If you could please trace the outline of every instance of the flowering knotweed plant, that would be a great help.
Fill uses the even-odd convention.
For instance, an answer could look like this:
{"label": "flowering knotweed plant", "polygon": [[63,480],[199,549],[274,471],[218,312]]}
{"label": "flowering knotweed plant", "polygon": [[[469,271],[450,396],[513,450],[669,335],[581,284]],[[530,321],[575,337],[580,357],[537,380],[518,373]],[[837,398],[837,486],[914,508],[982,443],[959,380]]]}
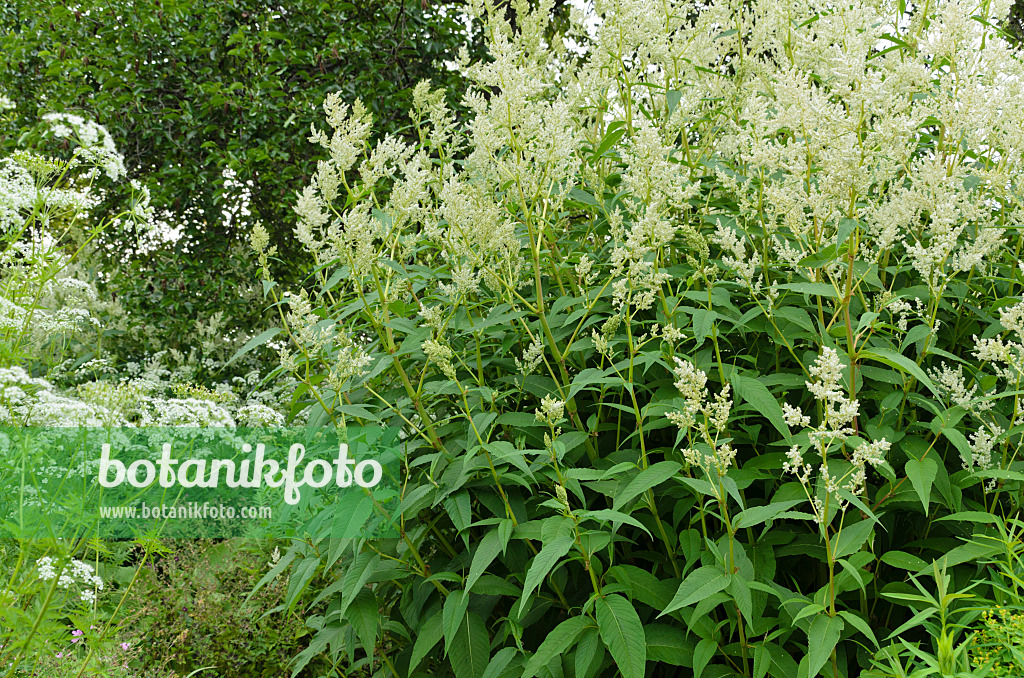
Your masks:
{"label": "flowering knotweed plant", "polygon": [[[731,386],[727,383],[712,403],[706,389],[707,375],[688,362],[675,356],[676,365],[673,371],[677,380],[674,385],[680,391],[685,403],[682,411],[668,413],[667,417],[684,431],[695,429],[702,441],[683,451],[683,458],[692,465],[700,468],[710,477],[723,477],[733,464],[737,453],[728,442],[719,442],[718,438],[726,432],[732,403],[729,394]],[[725,501],[724,491],[717,485],[716,494],[720,501]]]}
{"label": "flowering knotweed plant", "polygon": [[[810,417],[787,403],[783,404],[783,412],[787,426],[806,428],[806,436],[820,463],[816,471],[826,499],[811,495],[811,478],[815,471],[812,465],[804,462],[800,445],[794,444],[787,454],[788,461],[783,464],[784,471],[795,475],[808,493],[815,519],[821,525],[828,524],[830,503],[844,512],[850,503],[846,495],[857,496],[865,490],[867,464],[876,467],[886,463],[886,454],[892,445],[884,438],[869,442],[861,441],[851,452],[846,449],[849,439],[856,433],[851,426],[858,415],[859,404],[857,400],[850,400],[840,387],[842,368],[837,351],[826,347],[808,371],[816,381],[806,383],[807,388],[819,403],[819,409],[823,414],[821,423],[812,430]],[[845,453],[842,462],[830,464],[830,451]]]}
{"label": "flowering knotweed plant", "polygon": [[[407,479],[401,496],[381,499],[380,511],[399,513],[404,529],[400,543],[353,543],[329,553],[298,541],[280,563],[294,563],[295,590],[341,563],[329,619],[317,618],[316,648],[335,642],[332,660],[462,676],[561,673],[560,659],[575,662],[575,676],[644,676],[649,662],[663,662],[700,675],[843,676],[868,668],[882,638],[900,639],[917,610],[905,595],[912,574],[939,558],[960,581],[971,578],[977,553],[959,540],[985,524],[957,522],[985,511],[1015,511],[1022,505],[1020,351],[1024,269],[1019,267],[1024,115],[1024,65],[995,27],[1009,4],[942,0],[912,9],[897,1],[708,3],[609,0],[596,3],[597,22],[572,24],[567,40],[547,24],[551,2],[518,13],[515,32],[486,1],[469,3],[485,29],[489,58],[458,61],[474,85],[461,96],[472,115],[460,122],[443,104],[447,94],[418,85],[411,114],[416,143],[389,137],[371,143],[373,123],[365,106],[333,94],[324,103],[327,126],[310,131],[325,157],[297,201],[297,235],[314,270],[304,290],[283,295],[265,278],[282,327],[263,336],[281,352],[280,372],[301,382],[294,404],[315,425],[379,422],[405,432]],[[265,277],[272,252],[262,226],[251,239]],[[310,528],[313,539],[330,536],[328,518]]]}

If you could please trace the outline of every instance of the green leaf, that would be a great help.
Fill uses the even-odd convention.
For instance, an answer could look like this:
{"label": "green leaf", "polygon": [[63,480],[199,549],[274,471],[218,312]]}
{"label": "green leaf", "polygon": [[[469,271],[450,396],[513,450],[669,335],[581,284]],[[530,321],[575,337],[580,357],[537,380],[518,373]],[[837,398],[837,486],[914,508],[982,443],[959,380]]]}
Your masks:
{"label": "green leaf", "polygon": [[302,593],[312,580],[319,566],[319,559],[315,557],[307,557],[300,562],[292,571],[289,578],[287,595],[285,601],[285,607],[290,611],[292,610]]}
{"label": "green leaf", "polygon": [[874,527],[874,522],[870,520],[863,520],[848,525],[844,525],[835,544],[833,554],[833,559],[836,560],[846,557],[858,551],[871,535]]}
{"label": "green leaf", "polygon": [[698,642],[694,651],[693,666],[693,670],[694,678],[700,678],[706,667],[714,657],[718,650],[718,645],[714,639],[704,638]]}
{"label": "green leaf", "polygon": [[671,89],[666,92],[666,106],[668,115],[670,116],[678,106],[681,100],[682,93],[679,90]]}
{"label": "green leaf", "polygon": [[670,602],[674,592],[672,585],[656,576],[649,571],[632,565],[623,564],[610,567],[606,573],[607,577],[626,587],[626,593],[633,599],[641,602],[657,610],[665,608]]}
{"label": "green leaf", "polygon": [[583,632],[578,642],[574,660],[574,666],[576,678],[591,678],[596,675],[604,659],[605,650],[600,638],[599,630],[595,627],[588,627]]}
{"label": "green leaf", "polygon": [[623,379],[616,374],[607,375],[604,370],[593,368],[588,368],[581,371],[574,377],[568,394],[566,399],[572,399],[575,395],[584,390],[597,390],[599,386],[616,385],[623,385]]}
{"label": "green leaf", "polygon": [[377,570],[380,560],[380,556],[376,554],[368,554],[364,553],[347,569],[344,576],[345,584],[343,590],[342,604],[338,609],[339,616],[344,617],[348,606],[367,582],[372,574]]}
{"label": "green leaf", "polygon": [[903,337],[900,343],[900,352],[923,338],[932,334],[933,330],[929,325],[923,324],[918,324],[911,328]]}
{"label": "green leaf", "polygon": [[806,501],[803,499],[792,500],[772,503],[766,506],[761,506],[749,508],[736,515],[733,522],[733,526],[736,530],[755,526],[770,520],[787,511],[793,507]]}
{"label": "green leaf", "polygon": [[340,412],[347,415],[372,421],[379,421],[379,417],[375,413],[360,405],[353,405],[341,404],[333,406],[333,412],[337,413]]}
{"label": "green leaf", "polygon": [[658,617],[673,611],[696,603],[715,593],[722,591],[729,585],[729,576],[719,568],[710,566],[703,566],[690,573],[678,588],[671,602],[661,613]]}
{"label": "green leaf", "polygon": [[969,463],[973,457],[973,452],[967,439],[963,433],[955,428],[947,427],[941,429],[942,434],[955,446],[960,455],[962,460]]}
{"label": "green leaf", "polygon": [[452,522],[457,531],[461,532],[468,528],[472,520],[471,505],[469,492],[464,489],[445,498],[444,503],[444,507]]}
{"label": "green leaf", "polygon": [[451,664],[457,678],[477,678],[483,675],[487,668],[490,660],[489,654],[490,642],[484,620],[474,612],[467,612],[465,618],[447,651]]}
{"label": "green leaf", "polygon": [[601,142],[595,150],[592,157],[592,161],[599,159],[620,140],[627,130],[625,124],[621,121],[615,121],[608,126],[607,131]]}
{"label": "green leaf", "polygon": [[753,669],[753,678],[764,678],[767,674],[771,665],[771,655],[768,649],[764,643],[759,643],[755,648],[754,652]]}
{"label": "green leaf", "polygon": [[971,522],[987,524],[1001,524],[1003,519],[999,516],[985,511],[960,511],[937,519],[937,521]]}
{"label": "green leaf", "polygon": [[376,643],[379,614],[376,596],[372,590],[364,587],[349,606],[346,618],[352,625],[367,655],[373,655]]}
{"label": "green leaf", "polygon": [[[481,678],[498,678],[503,675],[504,671],[511,661],[517,654],[518,650],[513,647],[505,647],[498,651],[493,657],[488,665],[486,670]],[[412,675],[412,667],[410,667],[410,675]]]}
{"label": "green leaf", "polygon": [[664,482],[676,474],[681,469],[681,465],[674,461],[661,461],[643,470],[633,478],[613,501],[613,510],[619,510],[627,503],[642,493]]}
{"label": "green leaf", "polygon": [[808,661],[809,667],[808,676],[816,676],[829,658],[831,653],[838,643],[845,625],[840,617],[832,617],[823,613],[819,613],[812,622],[808,630]]}
{"label": "green leaf", "polygon": [[600,207],[600,203],[595,198],[592,194],[578,187],[574,187],[569,194],[569,198],[578,202],[595,207]]}
{"label": "green leaf", "polygon": [[528,661],[521,678],[532,678],[554,658],[563,654],[574,644],[583,630],[592,624],[592,620],[588,617],[582,615],[568,618],[548,634],[535,653]]}
{"label": "green leaf", "polygon": [[496,528],[484,535],[474,554],[465,588],[467,592],[472,590],[473,586],[486,569],[503,550],[507,544],[509,534],[506,529],[503,541],[500,528]]}
{"label": "green leaf", "polygon": [[836,243],[831,243],[815,253],[808,254],[799,260],[797,265],[807,268],[820,268],[837,259],[838,255],[838,247]]}
{"label": "green leaf", "polygon": [[[1000,552],[1001,545],[983,544],[975,542],[970,542],[956,547],[936,559],[939,568],[949,568],[964,563],[976,561],[983,558],[991,557]],[[928,576],[933,572],[933,564],[929,564],[924,571],[917,574]]]}
{"label": "green leaf", "polygon": [[410,675],[416,669],[422,660],[439,641],[443,637],[442,614],[439,610],[425,623],[421,626],[417,633],[412,652],[409,668]]}
{"label": "green leaf", "polygon": [[814,323],[807,311],[802,308],[794,306],[784,306],[773,311],[772,315],[776,318],[781,318],[797,325],[813,334],[815,331]]}
{"label": "green leaf", "polygon": [[927,563],[922,559],[917,556],[901,551],[895,550],[893,551],[888,551],[881,556],[879,560],[886,564],[897,568],[915,572],[921,571],[927,567]]}
{"label": "green leaf", "polygon": [[872,359],[900,370],[909,374],[923,384],[934,394],[938,397],[942,397],[931,380],[917,364],[905,356],[890,350],[881,348],[860,351],[858,355],[862,359]]}
{"label": "green leaf", "polygon": [[844,610],[839,612],[842,617],[871,641],[875,648],[880,647],[876,637],[868,622],[853,612]]}
{"label": "green leaf", "polygon": [[554,539],[549,543],[544,545],[540,551],[534,558],[527,572],[525,581],[523,594],[520,604],[520,614],[522,614],[527,601],[532,593],[552,570],[560,559],[569,551],[573,544],[573,540],[570,536],[562,535]]}
{"label": "green leaf", "polygon": [[223,366],[226,367],[253,350],[259,346],[264,344],[270,340],[283,330],[279,328],[271,328],[252,338],[241,347]]}
{"label": "green leaf", "polygon": [[600,634],[619,670],[624,678],[644,678],[647,654],[647,648],[644,628],[632,604],[624,598],[615,593],[596,600],[596,616]]}
{"label": "green leaf", "polygon": [[282,574],[284,570],[288,568],[297,555],[297,551],[293,549],[288,550],[274,566],[259,580],[254,588],[249,593],[243,602],[248,603],[252,596],[268,583],[274,580]]}
{"label": "green leaf", "polygon": [[[442,613],[442,625],[446,646],[446,654],[448,653],[455,638],[464,625],[468,608],[469,598],[468,594],[464,591],[451,593],[445,598]],[[436,573],[435,577],[442,573]]]}
{"label": "green leaf", "polygon": [[651,623],[644,626],[647,643],[647,661],[659,661],[664,663],[688,668],[693,665],[694,642],[688,638],[685,630],[679,627],[655,623]]}
{"label": "green leaf", "polygon": [[780,289],[789,290],[800,293],[827,297],[840,298],[833,285],[826,283],[804,282],[797,282],[795,283],[787,283],[776,285]]}
{"label": "green leaf", "polygon": [[734,372],[730,380],[737,394],[758,412],[764,415],[773,426],[787,440],[791,435],[788,427],[785,422],[782,408],[766,386],[757,379],[740,375]]}
{"label": "green leaf", "polygon": [[692,316],[692,328],[694,332],[696,343],[696,347],[700,347],[706,338],[711,335],[714,321],[719,317],[715,311],[704,309],[694,309]]}
{"label": "green leaf", "polygon": [[850,236],[857,228],[860,224],[857,220],[848,218],[842,218],[837,231],[836,245],[841,245],[845,243]]}
{"label": "green leaf", "polygon": [[602,510],[578,512],[580,519],[591,519],[599,521],[608,521],[627,524],[643,531],[649,535],[647,536],[652,536],[648,529],[639,520],[621,512],[609,509],[600,509]]}
{"label": "green leaf", "polygon": [[490,574],[484,574],[479,579],[476,585],[478,589],[478,593],[483,593],[486,595],[501,595],[519,597],[522,592],[521,588],[515,583],[504,577]]}
{"label": "green leaf", "polygon": [[769,673],[775,678],[790,678],[798,674],[798,665],[789,654],[780,645],[770,642],[764,642],[759,646],[766,650],[771,659],[769,667]]}
{"label": "green leaf", "polygon": [[752,599],[748,583],[738,574],[733,574],[730,578],[728,587],[728,591],[740,612],[748,622],[753,621],[753,614]]}
{"label": "green leaf", "polygon": [[905,472],[922,502],[926,516],[927,516],[931,489],[938,471],[937,463],[929,456],[919,460],[911,457],[907,462],[905,468]]}
{"label": "green leaf", "polygon": [[307,648],[294,657],[291,678],[298,676],[309,662],[326,651],[329,646],[333,648],[343,646],[344,638],[349,629],[347,625],[332,623],[321,628],[309,643]]}

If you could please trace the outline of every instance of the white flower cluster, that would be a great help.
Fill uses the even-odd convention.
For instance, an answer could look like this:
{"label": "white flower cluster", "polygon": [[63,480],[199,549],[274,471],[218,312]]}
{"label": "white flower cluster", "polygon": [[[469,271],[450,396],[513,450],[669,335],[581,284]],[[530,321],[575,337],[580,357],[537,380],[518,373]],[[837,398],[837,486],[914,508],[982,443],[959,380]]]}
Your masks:
{"label": "white flower cluster", "polygon": [[[877,467],[885,463],[891,445],[885,438],[868,442],[861,441],[843,461],[830,460],[829,455],[837,445],[845,450],[847,441],[855,432],[852,425],[859,411],[859,402],[847,396],[841,385],[843,365],[836,350],[825,346],[809,370],[814,382],[805,382],[807,388],[821,404],[823,417],[819,425],[811,429],[811,417],[785,402],[783,406],[784,417],[788,426],[804,429],[821,462],[817,469],[821,486],[841,511],[849,505],[840,490],[856,495],[865,489],[867,466]],[[787,460],[783,465],[783,472],[794,474],[804,487],[813,505],[816,521],[820,523],[826,520],[826,509],[820,497],[810,491],[813,465],[805,462],[800,445],[792,445],[787,454]]]}
{"label": "white flower cluster", "polygon": [[[964,460],[964,469],[969,470],[978,469],[985,470],[995,467],[995,462],[991,457],[996,444],[1005,431],[1001,427],[990,424],[975,431],[970,437],[971,458]],[[994,488],[995,483],[993,479],[989,484],[990,489]]]}
{"label": "white flower cluster", "polygon": [[95,122],[74,114],[62,113],[49,113],[42,118],[49,123],[56,138],[72,138],[79,143],[79,152],[84,160],[103,169],[109,178],[116,181],[124,177],[126,173],[123,158],[117,149],[113,139],[105,127]]}
{"label": "white flower cluster", "polygon": [[[754,297],[769,320],[787,282],[811,282],[839,292],[836,303],[822,293],[820,313],[841,317],[842,304],[866,302],[869,287],[890,288],[894,269],[924,300],[876,298],[867,337],[888,320],[902,333],[920,319],[935,337],[942,324],[935,314],[950,279],[986,269],[1005,242],[1005,226],[1024,219],[1018,187],[1024,156],[1024,67],[1014,50],[990,27],[1002,20],[1006,0],[977,7],[958,0],[935,0],[906,23],[896,0],[855,0],[841,5],[793,0],[766,3],[600,0],[585,60],[546,40],[550,2],[519,14],[515,33],[490,1],[472,2],[470,11],[484,23],[490,57],[473,64],[463,52],[458,64],[473,85],[464,98],[469,120],[459,127],[440,92],[422,82],[414,91],[413,121],[422,143],[415,147],[388,136],[369,149],[370,118],[364,106],[331,96],[323,103],[330,131],[312,130],[311,139],[329,153],[298,198],[298,239],[324,271],[345,270],[328,297],[289,300],[295,346],[282,353],[282,365],[296,367],[295,350],[322,349],[336,337],[314,308],[357,308],[390,333],[408,328],[388,314],[390,308],[415,309],[431,333],[414,335],[426,359],[453,380],[460,355],[443,339],[449,319],[476,316],[504,304],[537,317],[552,306],[535,299],[557,289],[564,297],[588,300],[591,289],[609,290],[612,307],[601,329],[581,324],[600,357],[611,359],[622,340],[614,332],[644,311],[679,300],[677,252],[697,271],[688,283],[728,271],[718,290],[737,288]],[[834,349],[823,350],[806,385],[823,409],[820,423],[788,404],[783,409],[788,425],[805,430],[822,460],[820,477],[830,492],[863,490],[865,467],[882,464],[888,441],[851,442],[859,405],[841,386],[842,365]],[[700,433],[687,458],[720,474],[733,462],[734,449],[716,443],[731,406],[729,386],[711,399],[704,374],[688,363],[677,363],[676,377],[685,405],[671,417],[682,429]],[[977,357],[993,363],[1006,379],[1019,377],[1024,361],[1019,345],[999,339],[977,340]],[[317,358],[330,368],[335,388],[368,364],[360,338],[338,340],[347,350]],[[524,375],[541,367],[547,346],[530,338],[512,361]],[[974,391],[946,368],[934,376],[953,402],[974,402]],[[813,474],[796,450],[786,468],[809,483]],[[565,237],[580,218],[593,226],[583,238]],[[827,466],[840,447],[850,470]],[[1024,312],[1002,314],[1007,327],[1022,325]],[[680,330],[666,325],[662,337],[677,342]]]}
{"label": "white flower cluster", "polygon": [[735,272],[744,285],[754,291],[760,290],[761,284],[761,274],[760,269],[762,262],[760,254],[755,250],[747,251],[748,243],[743,239],[739,238],[735,230],[730,226],[724,223],[719,223],[718,227],[711,240],[721,248],[723,254],[722,262],[725,267]]}
{"label": "white flower cluster", "polygon": [[24,223],[24,214],[31,211],[37,199],[37,190],[34,178],[22,164],[15,162],[13,158],[0,159],[0,233],[5,233],[14,229]]}
{"label": "white flower cluster", "polygon": [[88,604],[92,604],[96,601],[97,591],[103,591],[104,585],[102,578],[96,575],[93,566],[76,559],[71,559],[68,564],[62,566],[58,575],[54,559],[48,555],[36,560],[36,565],[39,579],[43,581],[50,581],[57,577],[57,585],[60,589],[68,590],[76,586],[80,587],[79,596],[82,601]]}
{"label": "white flower cluster", "polygon": [[[329,152],[330,160],[320,161],[311,182],[299,195],[295,210],[299,217],[295,232],[300,243],[320,262],[326,261],[331,253],[346,248],[346,257],[357,270],[365,270],[375,257],[371,245],[381,226],[368,212],[331,222],[330,207],[344,184],[345,173],[350,170],[363,150],[370,132],[371,118],[360,101],[350,108],[337,93],[330,93],[323,104],[327,121],[333,131],[330,135],[311,126],[310,142],[319,144]],[[324,229],[330,222],[330,229]]]}
{"label": "white flower cluster", "polygon": [[[0,369],[0,424],[9,425],[65,427],[70,426],[98,427],[121,426],[227,427],[280,425],[284,423],[284,416],[265,402],[270,394],[252,393],[242,401],[232,392],[200,392],[191,397],[169,398],[161,394],[170,386],[151,370],[135,378],[127,378],[120,381],[91,381],[80,385],[72,392],[63,392],[45,379],[31,377],[22,367]],[[241,387],[251,387],[253,382],[244,380]]]}
{"label": "white flower cluster", "polygon": [[[962,365],[957,365],[954,371],[946,361],[942,361],[938,367],[932,367],[927,370],[928,375],[936,387],[947,401],[963,408],[975,416],[980,418],[983,412],[991,409],[993,402],[976,395],[978,391],[978,386],[976,382],[968,388]],[[994,395],[994,390],[984,395],[989,396]]]}
{"label": "white flower cluster", "polygon": [[[54,137],[72,139],[77,143],[69,160],[60,160],[21,150],[0,160],[0,233],[13,231],[24,225],[29,215],[45,232],[57,224],[62,230],[100,202],[91,181],[101,170],[114,182],[123,179],[126,173],[124,162],[110,135],[103,126],[73,114],[54,113],[42,116],[48,124]],[[154,211],[150,203],[150,190],[136,181],[131,181],[133,196],[127,213],[137,230],[140,225],[151,230]],[[39,241],[40,232],[33,232],[29,237],[35,239],[34,248],[48,250],[54,249]],[[124,220],[117,220],[119,226],[125,226]]]}
{"label": "white flower cluster", "polygon": [[1000,309],[1000,323],[1005,330],[1016,334],[1017,341],[997,337],[981,338],[974,336],[975,346],[973,354],[976,359],[990,363],[996,375],[1006,381],[1013,389],[1024,374],[1024,324],[1024,300],[1012,307]]}
{"label": "white flower cluster", "polygon": [[[338,392],[350,380],[364,374],[372,358],[354,339],[343,333],[337,331],[337,324],[332,320],[322,318],[314,312],[308,294],[304,290],[299,294],[284,293],[284,298],[288,303],[289,310],[285,317],[293,342],[307,359],[316,358],[323,360],[329,367],[327,377],[328,383]],[[291,370],[296,369],[297,364],[290,347],[286,346],[280,350],[281,363]]]}
{"label": "white flower cluster", "polygon": [[564,413],[565,402],[557,399],[550,395],[545,395],[542,400],[540,408],[535,411],[536,419],[553,427],[563,419]]}
{"label": "white flower cluster", "polygon": [[908,329],[908,322],[911,315],[924,319],[924,304],[919,298],[915,298],[913,306],[907,299],[898,298],[889,300],[883,303],[882,307],[889,312],[897,327],[900,332],[906,332]]}
{"label": "white flower cluster", "polygon": [[[1024,160],[1024,64],[995,28],[1005,19],[1006,1],[975,6],[958,0],[936,0],[906,22],[894,0],[858,0],[838,7],[815,2],[784,0],[755,6],[718,3],[709,8],[684,2],[660,3],[664,10],[639,2],[615,2],[614,23],[604,22],[594,63],[616,73],[618,55],[627,54],[651,71],[646,79],[682,92],[665,132],[674,132],[677,117],[689,134],[701,128],[702,102],[720,100],[722,114],[714,119],[724,134],[711,133],[704,146],[684,150],[710,155],[720,183],[744,216],[741,239],[720,228],[714,239],[725,267],[733,271],[737,282],[755,292],[758,266],[766,266],[772,276],[841,283],[846,268],[841,261],[808,266],[798,263],[808,255],[839,244],[840,233],[859,259],[884,265],[909,264],[935,298],[956,274],[986,269],[1006,240],[1004,225],[1019,223],[1021,206],[1017,184]],[[687,71],[692,67],[731,73],[729,78],[714,78]],[[922,143],[921,130],[927,124],[940,132],[931,142]],[[724,38],[720,26],[734,27],[738,34]],[[879,50],[898,41],[910,49]],[[621,30],[621,36],[604,36],[605,28]],[[689,27],[680,19],[697,14]]]}
{"label": "white flower cluster", "polygon": [[522,359],[515,357],[515,364],[521,375],[528,375],[535,371],[536,369],[544,359],[544,346],[538,335],[533,341],[523,352]]}
{"label": "white flower cluster", "polygon": [[687,434],[695,427],[703,442],[694,443],[682,452],[687,462],[704,470],[710,476],[723,476],[734,463],[737,452],[729,443],[719,443],[718,438],[726,430],[732,405],[730,396],[731,386],[727,382],[712,400],[706,387],[707,375],[690,362],[675,357],[674,374],[676,378],[675,386],[680,392],[684,401],[682,410],[668,413],[668,418]]}
{"label": "white flower cluster", "polygon": [[71,269],[67,256],[46,246],[26,241],[17,241],[0,258],[0,332],[13,333],[34,350],[40,350],[60,336],[81,338],[87,331],[95,331],[101,326],[96,314],[106,306],[98,298],[95,287],[89,282],[78,277],[78,272]]}
{"label": "white flower cluster", "polygon": [[451,362],[454,353],[450,347],[441,343],[434,339],[430,339],[422,342],[421,347],[429,362],[436,364],[446,377],[453,380],[457,378],[455,369]]}

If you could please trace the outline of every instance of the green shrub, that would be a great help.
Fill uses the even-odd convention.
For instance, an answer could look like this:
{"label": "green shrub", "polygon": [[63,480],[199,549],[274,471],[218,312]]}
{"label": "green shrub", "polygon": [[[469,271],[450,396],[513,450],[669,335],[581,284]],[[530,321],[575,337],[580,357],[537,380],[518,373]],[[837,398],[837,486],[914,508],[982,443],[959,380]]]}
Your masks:
{"label": "green shrub", "polygon": [[974,639],[972,649],[972,661],[977,668],[989,671],[988,675],[997,676],[1019,676],[1024,670],[1024,655],[1021,648],[1024,643],[1024,615],[997,606],[983,614],[984,620],[984,627]]}
{"label": "green shrub", "polygon": [[238,540],[215,542],[208,540],[173,540],[166,542],[169,550],[143,571],[125,606],[123,626],[133,631],[137,652],[133,667],[149,676],[183,677],[199,669],[222,678],[275,678],[288,674],[285,666],[303,646],[303,639],[309,632],[301,618],[279,607],[284,594],[285,579],[277,579],[251,597],[246,596],[264,574],[276,563],[274,553],[267,554]]}
{"label": "green shrub", "polygon": [[[402,526],[400,540],[338,541],[319,529],[288,551],[290,606],[316,576],[328,579],[328,614],[309,617],[316,634],[296,666],[323,652],[352,671],[401,676],[644,676],[657,662],[698,676],[947,675],[963,670],[972,595],[992,594],[976,562],[1001,550],[979,539],[1021,504],[1020,376],[1024,364],[1020,184],[1024,67],[993,27],[1007,3],[928,2],[906,18],[904,4],[605,2],[592,40],[574,23],[583,56],[544,38],[549,2],[510,31],[497,12],[488,12],[489,58],[460,64],[474,85],[465,96],[471,119],[458,121],[425,83],[416,89],[413,116],[421,142],[411,147],[391,139],[367,148],[371,121],[364,108],[330,95],[324,105],[330,129],[311,134],[329,153],[299,199],[296,234],[318,269],[303,291],[289,294],[265,281],[288,344],[280,353],[281,370],[301,380],[292,412],[306,411],[313,426],[376,422],[404,431],[405,478],[401,496],[379,507]],[[252,239],[267,277],[268,234],[259,227]]]}

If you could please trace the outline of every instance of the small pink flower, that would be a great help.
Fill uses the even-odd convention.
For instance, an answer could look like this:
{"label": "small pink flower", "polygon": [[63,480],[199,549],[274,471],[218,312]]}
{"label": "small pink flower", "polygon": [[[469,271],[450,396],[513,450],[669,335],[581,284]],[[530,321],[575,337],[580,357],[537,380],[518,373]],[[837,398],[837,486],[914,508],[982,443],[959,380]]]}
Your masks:
{"label": "small pink flower", "polygon": [[129,643],[125,642],[122,642],[120,645],[123,650],[128,650],[129,648]]}
{"label": "small pink flower", "polygon": [[73,637],[74,636],[82,636],[84,632],[81,630],[77,630],[77,629],[72,632]]}
{"label": "small pink flower", "polygon": [[63,653],[57,653],[55,656],[58,658],[62,658],[63,657]]}

